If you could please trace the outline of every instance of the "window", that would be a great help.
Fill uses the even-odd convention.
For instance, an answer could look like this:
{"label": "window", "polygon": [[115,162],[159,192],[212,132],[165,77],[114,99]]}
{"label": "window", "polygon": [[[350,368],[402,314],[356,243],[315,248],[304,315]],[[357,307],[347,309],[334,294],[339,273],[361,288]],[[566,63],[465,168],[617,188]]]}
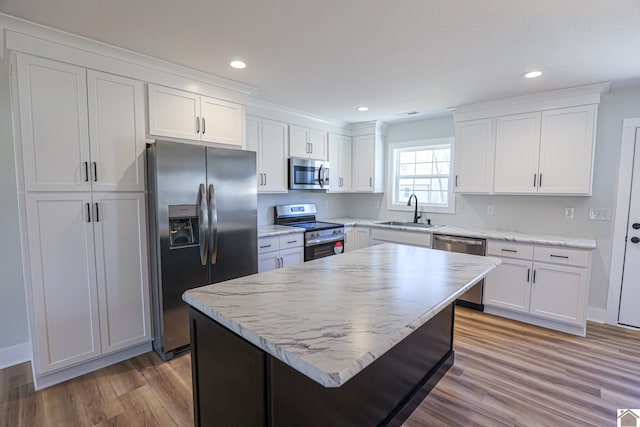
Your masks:
{"label": "window", "polygon": [[452,176],[452,152],[453,138],[441,138],[413,142],[389,144],[389,168],[390,174],[388,208],[394,210],[412,210],[407,204],[410,194],[416,194],[420,209],[431,212],[454,212]]}

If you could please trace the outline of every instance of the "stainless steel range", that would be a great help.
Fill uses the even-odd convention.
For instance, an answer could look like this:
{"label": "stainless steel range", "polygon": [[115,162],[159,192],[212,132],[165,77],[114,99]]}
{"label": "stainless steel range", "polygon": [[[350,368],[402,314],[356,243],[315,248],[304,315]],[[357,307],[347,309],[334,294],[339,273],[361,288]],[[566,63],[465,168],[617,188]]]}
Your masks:
{"label": "stainless steel range", "polygon": [[275,224],[282,225],[300,227],[305,229],[304,238],[304,261],[308,261],[341,253],[344,248],[344,226],[341,224],[316,221],[316,204],[297,204],[295,205],[283,205],[275,206]]}

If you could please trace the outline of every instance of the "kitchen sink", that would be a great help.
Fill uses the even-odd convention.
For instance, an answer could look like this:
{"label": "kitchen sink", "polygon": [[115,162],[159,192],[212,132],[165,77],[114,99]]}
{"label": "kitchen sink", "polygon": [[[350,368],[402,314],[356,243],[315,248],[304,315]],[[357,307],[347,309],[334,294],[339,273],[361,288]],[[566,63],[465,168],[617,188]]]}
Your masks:
{"label": "kitchen sink", "polygon": [[402,226],[406,227],[425,228],[431,228],[435,227],[434,225],[421,223],[406,222],[400,221],[385,221],[383,222],[378,222],[375,224],[383,225]]}

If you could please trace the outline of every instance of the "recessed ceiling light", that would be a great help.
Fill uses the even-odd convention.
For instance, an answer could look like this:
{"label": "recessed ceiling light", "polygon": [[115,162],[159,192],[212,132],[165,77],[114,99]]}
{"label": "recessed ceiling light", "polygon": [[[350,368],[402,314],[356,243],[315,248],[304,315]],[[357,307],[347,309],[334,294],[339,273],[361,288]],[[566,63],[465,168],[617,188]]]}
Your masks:
{"label": "recessed ceiling light", "polygon": [[246,67],[246,63],[242,61],[238,60],[233,60],[235,61],[231,61],[229,64],[232,68],[241,69],[247,68]]}
{"label": "recessed ceiling light", "polygon": [[357,106],[357,111],[364,112],[368,111],[369,109],[368,107],[364,106],[359,106],[358,108]]}
{"label": "recessed ceiling light", "polygon": [[529,79],[537,78],[541,76],[543,72],[535,70],[537,71],[531,71],[524,74],[523,77]]}

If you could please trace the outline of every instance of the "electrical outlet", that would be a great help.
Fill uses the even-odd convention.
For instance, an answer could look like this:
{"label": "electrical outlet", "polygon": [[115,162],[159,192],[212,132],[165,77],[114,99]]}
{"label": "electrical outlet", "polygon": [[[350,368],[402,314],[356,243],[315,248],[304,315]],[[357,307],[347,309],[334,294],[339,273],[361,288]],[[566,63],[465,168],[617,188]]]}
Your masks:
{"label": "electrical outlet", "polygon": [[487,215],[494,215],[495,213],[495,205],[487,205]]}
{"label": "electrical outlet", "polygon": [[377,200],[373,202],[373,205],[374,209],[379,209],[380,207],[380,201]]}
{"label": "electrical outlet", "polygon": [[611,209],[605,208],[590,208],[589,211],[589,220],[606,221],[611,221]]}
{"label": "electrical outlet", "polygon": [[565,219],[574,219],[575,215],[575,209],[573,208],[565,208]]}
{"label": "electrical outlet", "polygon": [[329,200],[325,200],[324,207],[327,208],[329,207]]}

